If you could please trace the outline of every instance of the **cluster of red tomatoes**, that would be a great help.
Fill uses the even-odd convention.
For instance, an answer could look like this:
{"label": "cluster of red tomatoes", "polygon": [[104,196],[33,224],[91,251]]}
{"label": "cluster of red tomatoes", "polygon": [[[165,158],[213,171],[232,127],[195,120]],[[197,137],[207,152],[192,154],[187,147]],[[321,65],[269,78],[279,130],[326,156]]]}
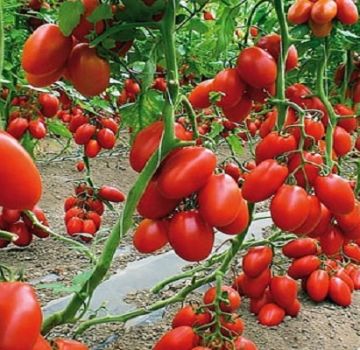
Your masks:
{"label": "cluster of red tomatoes", "polygon": [[[203,295],[203,304],[205,305],[196,308],[192,305],[188,305],[178,310],[172,321],[172,330],[168,331],[155,345],[154,350],[166,350],[171,348],[173,350],[206,350],[217,349],[228,350],[232,349],[237,350],[257,350],[256,344],[242,336],[244,329],[244,323],[236,312],[239,308],[241,304],[241,298],[238,292],[231,287],[223,285],[221,289],[221,302],[217,301],[216,288],[212,287]],[[219,303],[220,314],[215,313],[215,302]],[[220,329],[222,339],[217,335],[213,336],[216,329]]]}
{"label": "cluster of red tomatoes", "polygon": [[51,94],[45,93],[40,93],[37,97],[32,95],[30,96],[17,96],[11,101],[12,109],[9,115],[8,123],[6,131],[18,140],[22,138],[27,131],[28,131],[31,136],[36,139],[43,139],[46,135],[47,130],[46,125],[46,118],[52,118],[57,114],[59,107],[59,101],[57,97]]}
{"label": "cluster of red tomatoes", "polygon": [[296,25],[308,23],[314,36],[319,37],[325,37],[330,34],[333,26],[333,20],[336,19],[340,22],[346,25],[352,25],[357,23],[359,17],[357,7],[353,0],[295,0],[295,1],[288,11],[288,19],[290,23]]}
{"label": "cluster of red tomatoes", "polygon": [[120,94],[118,98],[118,103],[120,106],[125,104],[129,102],[134,102],[141,89],[139,84],[135,81],[132,79],[126,79],[124,83],[124,87]]}
{"label": "cluster of red tomatoes", "polygon": [[[141,253],[150,253],[161,248],[168,242],[179,256],[188,261],[199,261],[207,258],[211,252],[214,241],[214,227],[224,233],[232,235],[239,234],[247,227],[249,219],[248,209],[237,183],[232,177],[226,174],[214,174],[217,163],[215,153],[203,147],[199,146],[176,149],[162,163],[160,169],[149,183],[137,206],[139,214],[145,218],[138,227],[134,236],[134,245]],[[164,126],[162,121],[158,121],[145,128],[137,134],[130,152],[130,163],[133,169],[139,172],[143,169],[150,157],[159,145],[163,131]],[[181,125],[177,123],[175,129],[176,135],[179,139],[186,140],[191,139],[191,134]],[[178,211],[174,212],[178,206]]]}
{"label": "cluster of red tomatoes", "polygon": [[125,201],[125,196],[121,191],[116,188],[105,185],[96,190],[85,183],[80,183],[75,189],[75,196],[67,197],[64,204],[65,215],[64,219],[67,229],[67,233],[71,236],[80,236],[81,239],[86,242],[90,241],[100,229],[102,218],[105,208],[104,203],[110,202],[117,203]]}
{"label": "cluster of red tomatoes", "polygon": [[242,266],[243,272],[236,277],[233,286],[241,294],[250,298],[250,311],[256,315],[260,324],[267,326],[275,326],[281,323],[284,319],[286,314],[292,317],[298,316],[301,306],[297,296],[298,290],[296,281],[288,276],[272,275],[271,267],[273,256],[273,252],[271,248],[266,246],[259,246],[249,249],[243,259]]}
{"label": "cluster of red tomatoes", "polygon": [[[8,209],[3,207],[0,216],[0,230],[4,230],[15,234],[19,237],[12,243],[19,247],[25,247],[29,245],[32,241],[34,236],[41,238],[48,238],[48,233],[34,226],[30,219],[24,214],[19,210],[13,209]],[[43,211],[38,207],[34,207],[32,210],[39,222],[48,227],[48,222],[46,217]],[[7,247],[11,242],[7,240],[0,239],[0,248]]]}
{"label": "cluster of red tomatoes", "polygon": [[[1,350],[12,350],[16,349],[27,350],[88,350],[87,346],[79,342],[66,339],[56,339],[50,343],[41,336],[41,326],[43,317],[40,304],[34,290],[30,285],[20,282],[0,282],[0,311],[1,315],[0,323],[1,327],[0,346]],[[22,303],[18,300],[27,301]]]}
{"label": "cluster of red tomatoes", "polygon": [[[256,46],[245,48],[239,55],[236,68],[232,68],[226,69],[218,73],[215,78],[204,81],[196,86],[189,95],[189,99],[193,107],[199,109],[208,108],[213,101],[212,94],[216,99],[216,105],[222,109],[224,116],[233,122],[239,123],[245,119],[249,114],[253,105],[253,101],[263,103],[266,98],[275,94],[275,83],[277,75],[277,61],[280,53],[281,37],[276,34],[272,34],[259,39]],[[298,55],[295,46],[291,46],[289,50],[286,65],[286,70],[293,70],[298,64]]]}
{"label": "cluster of red tomatoes", "polygon": [[[312,300],[316,302],[321,302],[328,298],[335,303],[341,306],[346,307],[351,304],[351,293],[355,290],[360,290],[360,272],[358,264],[360,263],[360,247],[355,243],[342,243],[342,254],[338,251],[332,250],[333,254],[328,254],[332,244],[337,238],[333,236],[333,242],[325,244],[320,236],[320,246],[317,240],[309,238],[299,238],[289,242],[282,249],[283,254],[289,258],[293,259],[288,269],[288,273],[293,279],[302,279],[302,287]],[[320,257],[320,252],[333,257],[322,261]],[[346,263],[346,259],[349,259],[355,263]],[[345,267],[340,266],[342,261],[345,261]]]}

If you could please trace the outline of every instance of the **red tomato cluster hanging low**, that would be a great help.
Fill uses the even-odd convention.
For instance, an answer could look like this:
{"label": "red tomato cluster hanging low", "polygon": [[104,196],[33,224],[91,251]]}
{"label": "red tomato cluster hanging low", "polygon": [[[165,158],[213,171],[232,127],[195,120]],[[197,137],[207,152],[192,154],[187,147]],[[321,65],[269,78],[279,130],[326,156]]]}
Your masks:
{"label": "red tomato cluster hanging low", "polygon": [[333,27],[333,20],[337,20],[345,25],[353,25],[357,23],[359,16],[357,7],[353,0],[296,0],[290,7],[288,11],[288,19],[291,24],[298,25],[308,23],[314,36],[319,37],[325,37],[329,35]]}
{"label": "red tomato cluster hanging low", "polygon": [[[186,305],[177,311],[172,321],[172,330],[165,333],[155,345],[153,350],[205,350],[218,349],[221,345],[221,349],[232,349],[239,350],[243,349],[250,350],[257,350],[256,344],[242,336],[245,326],[241,318],[237,312],[241,304],[241,298],[237,291],[230,287],[224,285],[221,289],[222,297],[224,301],[219,303],[221,315],[216,315],[214,305],[216,301],[216,288],[212,287],[203,295],[203,305],[196,307],[192,305]],[[214,339],[213,333],[218,327],[223,337]]]}
{"label": "red tomato cluster hanging low", "polygon": [[[75,189],[75,196],[66,198],[64,205],[65,215],[64,219],[67,229],[67,233],[71,236],[75,236],[79,235],[82,240],[86,242],[90,241],[96,234],[100,228],[105,207],[104,202],[110,202],[117,203],[125,201],[125,196],[121,191],[114,187],[108,186],[103,186],[96,190],[95,190],[84,183],[80,183]],[[81,235],[82,233],[87,235]]]}

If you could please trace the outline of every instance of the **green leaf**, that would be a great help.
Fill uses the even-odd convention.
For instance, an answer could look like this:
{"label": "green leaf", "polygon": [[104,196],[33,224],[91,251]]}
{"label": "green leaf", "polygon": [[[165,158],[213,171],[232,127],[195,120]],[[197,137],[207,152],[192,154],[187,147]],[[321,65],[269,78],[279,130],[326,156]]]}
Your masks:
{"label": "green leaf", "polygon": [[65,125],[58,120],[48,120],[47,123],[48,130],[58,136],[65,137],[63,138],[71,139],[72,137],[72,135]]}
{"label": "green leaf", "polygon": [[216,138],[224,129],[223,125],[217,122],[213,122],[211,125],[211,129],[207,136],[212,139]]}
{"label": "green leaf", "polygon": [[21,141],[22,146],[23,146],[28,153],[29,153],[32,158],[36,158],[34,156],[34,151],[36,146],[38,142],[37,140],[32,138],[29,133],[30,132],[26,132]]}
{"label": "green leaf", "polygon": [[227,137],[226,140],[231,148],[232,152],[236,155],[241,156],[243,153],[243,148],[242,144],[240,140],[236,135],[232,134]]}
{"label": "green leaf", "polygon": [[92,23],[96,23],[102,20],[111,19],[113,18],[113,14],[110,5],[105,4],[101,4],[93,11],[91,15],[87,17],[87,20]]}
{"label": "green leaf", "polygon": [[201,20],[198,18],[193,18],[189,23],[188,25],[189,29],[197,32],[201,34],[206,33],[209,29],[207,25]]}
{"label": "green leaf", "polygon": [[59,14],[59,25],[61,30],[65,36],[69,36],[77,25],[79,24],[81,15],[84,13],[84,6],[80,0],[70,1],[65,2],[60,5]]}

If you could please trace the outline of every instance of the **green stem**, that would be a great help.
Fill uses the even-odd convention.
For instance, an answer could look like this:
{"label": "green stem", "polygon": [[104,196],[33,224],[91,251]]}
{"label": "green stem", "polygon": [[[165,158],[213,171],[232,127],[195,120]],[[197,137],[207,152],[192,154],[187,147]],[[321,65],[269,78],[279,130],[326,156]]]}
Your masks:
{"label": "green stem", "polygon": [[[274,6],[280,27],[281,41],[281,47],[280,54],[278,60],[278,64],[276,86],[276,98],[279,100],[285,100],[286,76],[286,60],[288,51],[291,43],[290,40],[288,26],[285,13],[284,4],[283,0],[274,0]],[[286,119],[287,107],[282,104],[277,106],[278,110],[277,129],[281,131]]]}
{"label": "green stem", "polygon": [[18,239],[18,236],[15,234],[11,233],[7,231],[0,230],[0,239],[12,242]]}
{"label": "green stem", "polygon": [[3,6],[3,0],[0,0],[0,89],[1,87],[1,82],[3,70],[4,62],[4,55],[5,51],[4,44],[4,25]]}
{"label": "green stem", "polygon": [[327,65],[328,55],[325,43],[323,45],[323,56],[318,60],[317,67],[317,72],[316,89],[319,96],[327,111],[329,116],[329,120],[326,132],[326,164],[328,168],[328,171],[331,171],[333,164],[332,156],[333,148],[333,134],[337,119],[335,112],[326,94],[324,84],[324,79]]}
{"label": "green stem", "polygon": [[187,97],[183,95],[182,98],[182,102],[188,115],[192,126],[193,134],[193,139],[195,139],[195,140],[199,138],[199,134],[197,124],[196,115],[194,110],[192,106]]}

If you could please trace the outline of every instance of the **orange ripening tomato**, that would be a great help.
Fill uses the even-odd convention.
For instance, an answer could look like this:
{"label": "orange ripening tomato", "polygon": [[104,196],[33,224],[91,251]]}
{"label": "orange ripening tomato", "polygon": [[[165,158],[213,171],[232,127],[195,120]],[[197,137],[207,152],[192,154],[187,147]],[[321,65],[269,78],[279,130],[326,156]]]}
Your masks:
{"label": "orange ripening tomato", "polygon": [[192,106],[197,109],[202,109],[210,107],[211,103],[211,102],[209,98],[209,94],[213,91],[213,85],[214,79],[210,79],[202,82],[195,87],[191,92],[189,96],[189,100]]}
{"label": "orange ripening tomato", "polygon": [[34,31],[27,40],[24,45],[22,60],[23,69],[29,74],[34,75],[49,75],[63,68],[67,60],[72,48],[73,42],[71,37],[65,37],[60,30],[59,26],[52,24],[44,24]]}
{"label": "orange ripening tomato", "polygon": [[337,8],[337,13],[336,18],[342,23],[346,25],[352,25],[358,22],[359,16],[357,7],[353,0],[336,0]]}
{"label": "orange ripening tomato", "polygon": [[45,75],[35,75],[25,72],[25,76],[28,83],[34,87],[45,87],[50,85],[54,83],[60,79],[63,73],[63,67],[60,68],[60,69]]}
{"label": "orange ripening tomato", "polygon": [[105,60],[98,56],[95,48],[90,48],[88,44],[83,43],[75,46],[71,52],[70,56],[67,63],[67,68],[70,75],[71,81],[75,88],[78,91],[85,96],[89,97],[97,95],[105,91],[109,85],[110,75],[110,64]]}
{"label": "orange ripening tomato", "polygon": [[332,21],[335,17],[337,13],[337,5],[335,1],[333,0],[318,0],[313,6],[311,12],[311,19],[314,23],[323,25],[327,23]]}
{"label": "orange ripening tomato", "polygon": [[308,22],[309,18],[310,18],[311,10],[313,6],[313,3],[309,0],[296,0],[290,7],[288,11],[288,19],[291,24],[302,24]]}
{"label": "orange ripening tomato", "polygon": [[42,190],[41,178],[39,172],[31,158],[18,142],[11,136],[4,132],[0,132],[0,189],[0,206],[1,206],[11,209],[17,209],[21,210],[28,209],[32,209],[40,199]]}
{"label": "orange ripening tomato", "polygon": [[322,38],[327,36],[330,34],[333,27],[333,25],[331,21],[324,24],[318,24],[313,21],[310,18],[309,24],[313,34],[315,37]]}

